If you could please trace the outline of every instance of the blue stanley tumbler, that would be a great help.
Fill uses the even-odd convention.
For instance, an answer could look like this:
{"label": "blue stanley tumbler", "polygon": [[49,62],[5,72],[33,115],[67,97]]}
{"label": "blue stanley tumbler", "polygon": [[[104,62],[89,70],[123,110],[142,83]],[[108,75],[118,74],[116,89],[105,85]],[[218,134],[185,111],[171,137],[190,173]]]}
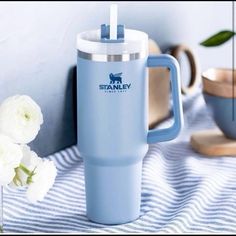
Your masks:
{"label": "blue stanley tumbler", "polygon": [[[112,19],[109,25],[102,25],[101,29],[83,32],[77,35],[77,86],[78,136],[78,148],[84,161],[87,217],[92,221],[104,224],[120,224],[129,222],[138,218],[140,213],[141,193],[142,161],[148,149],[148,144],[174,139],[179,134],[183,121],[182,105],[180,98],[180,85],[179,66],[176,60],[168,55],[148,56],[148,35],[141,31],[125,29],[123,25],[116,25],[116,20]],[[169,128],[154,130],[148,130],[148,88],[147,67],[168,67],[170,71],[170,76],[173,104],[174,124]]]}

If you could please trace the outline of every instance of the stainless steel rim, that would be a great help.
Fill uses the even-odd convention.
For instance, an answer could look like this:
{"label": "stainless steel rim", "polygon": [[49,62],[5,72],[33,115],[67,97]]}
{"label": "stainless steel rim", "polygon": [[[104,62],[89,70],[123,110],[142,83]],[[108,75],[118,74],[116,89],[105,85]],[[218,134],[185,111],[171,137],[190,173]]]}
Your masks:
{"label": "stainless steel rim", "polygon": [[145,52],[141,52],[128,54],[123,54],[117,55],[119,54],[114,55],[100,54],[96,54],[83,52],[79,50],[78,51],[78,57],[89,60],[93,61],[106,62],[111,62],[122,61],[120,62],[135,60],[143,58],[147,55],[146,54]]}

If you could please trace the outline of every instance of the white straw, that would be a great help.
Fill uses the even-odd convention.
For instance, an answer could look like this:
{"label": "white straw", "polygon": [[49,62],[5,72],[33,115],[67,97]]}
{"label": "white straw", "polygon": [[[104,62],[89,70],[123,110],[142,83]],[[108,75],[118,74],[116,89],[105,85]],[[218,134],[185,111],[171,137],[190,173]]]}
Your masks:
{"label": "white straw", "polygon": [[118,16],[117,9],[117,4],[112,4],[110,7],[110,39],[116,40],[117,38],[117,14]]}

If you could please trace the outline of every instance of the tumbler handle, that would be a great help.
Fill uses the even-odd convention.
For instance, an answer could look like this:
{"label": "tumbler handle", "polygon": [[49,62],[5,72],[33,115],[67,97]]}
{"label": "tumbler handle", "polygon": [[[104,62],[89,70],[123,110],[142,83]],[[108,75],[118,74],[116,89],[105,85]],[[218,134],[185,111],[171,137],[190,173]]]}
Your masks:
{"label": "tumbler handle", "polygon": [[180,131],[183,125],[183,111],[182,104],[180,96],[181,92],[180,87],[180,78],[179,65],[176,59],[173,57],[169,55],[165,55],[161,54],[162,55],[154,56],[149,56],[147,60],[147,66],[150,67],[168,67],[170,70],[171,89],[173,102],[173,106],[174,122],[172,126],[168,128],[153,130],[149,130],[147,138],[147,143],[149,144],[159,142],[172,140],[172,139],[176,138]]}

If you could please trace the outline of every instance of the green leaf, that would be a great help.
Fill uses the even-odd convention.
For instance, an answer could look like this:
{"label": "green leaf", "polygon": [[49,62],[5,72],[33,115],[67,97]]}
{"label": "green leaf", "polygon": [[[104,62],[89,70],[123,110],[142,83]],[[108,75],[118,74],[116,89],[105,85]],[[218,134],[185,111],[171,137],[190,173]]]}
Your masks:
{"label": "green leaf", "polygon": [[215,34],[209,38],[200,43],[200,45],[207,47],[211,47],[220,45],[226,42],[227,41],[236,34],[236,32],[230,31],[224,30],[226,31],[221,31]]}

